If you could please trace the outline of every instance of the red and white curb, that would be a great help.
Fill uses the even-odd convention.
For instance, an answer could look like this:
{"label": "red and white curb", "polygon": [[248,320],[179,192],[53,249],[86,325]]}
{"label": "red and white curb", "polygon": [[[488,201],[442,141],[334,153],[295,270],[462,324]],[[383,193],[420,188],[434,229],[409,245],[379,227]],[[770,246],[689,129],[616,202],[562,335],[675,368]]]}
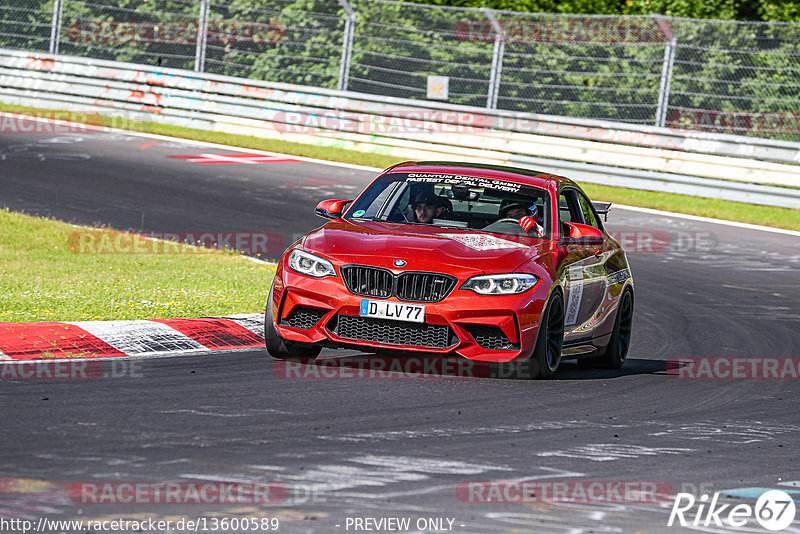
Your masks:
{"label": "red and white curb", "polygon": [[118,321],[50,322],[22,323],[0,323],[0,360],[23,360],[49,358],[149,356],[172,354],[191,354],[260,348],[264,346],[263,330],[264,314],[241,314],[219,317],[188,319],[169,319]]}

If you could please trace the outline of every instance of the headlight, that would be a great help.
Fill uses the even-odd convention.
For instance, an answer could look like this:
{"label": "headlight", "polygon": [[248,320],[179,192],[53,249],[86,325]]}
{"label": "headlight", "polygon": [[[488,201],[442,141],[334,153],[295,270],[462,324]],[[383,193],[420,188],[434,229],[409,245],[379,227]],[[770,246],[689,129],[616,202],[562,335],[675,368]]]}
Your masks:
{"label": "headlight", "polygon": [[336,276],[335,270],[331,262],[325,259],[301,250],[295,249],[290,254],[288,263],[291,268],[298,273],[314,277],[321,278],[327,276]]}
{"label": "headlight", "polygon": [[537,283],[538,278],[532,274],[512,273],[508,274],[504,274],[482,275],[473,277],[466,281],[461,287],[461,289],[467,289],[483,295],[507,295],[523,293],[531,288]]}

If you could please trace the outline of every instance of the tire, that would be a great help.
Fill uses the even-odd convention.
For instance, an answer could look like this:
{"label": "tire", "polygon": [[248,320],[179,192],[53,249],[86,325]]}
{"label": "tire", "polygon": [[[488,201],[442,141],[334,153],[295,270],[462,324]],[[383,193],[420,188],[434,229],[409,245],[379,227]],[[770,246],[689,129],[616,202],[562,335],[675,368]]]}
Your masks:
{"label": "tire", "polygon": [[623,293],[620,298],[612,334],[605,351],[602,355],[578,360],[581,367],[590,368],[619,369],[624,365],[627,355],[630,343],[632,327],[633,309],[633,292],[628,288]]}
{"label": "tire", "polygon": [[564,336],[564,319],[563,298],[560,291],[555,291],[542,314],[535,350],[531,358],[530,374],[531,378],[549,379],[553,377],[561,360]]}
{"label": "tire", "polygon": [[272,316],[273,318],[273,289],[271,288],[269,293],[265,316],[264,335],[266,348],[269,355],[273,358],[279,360],[291,359],[306,362],[312,362],[320,353],[321,347],[306,343],[287,340],[283,339],[279,334],[273,323]]}

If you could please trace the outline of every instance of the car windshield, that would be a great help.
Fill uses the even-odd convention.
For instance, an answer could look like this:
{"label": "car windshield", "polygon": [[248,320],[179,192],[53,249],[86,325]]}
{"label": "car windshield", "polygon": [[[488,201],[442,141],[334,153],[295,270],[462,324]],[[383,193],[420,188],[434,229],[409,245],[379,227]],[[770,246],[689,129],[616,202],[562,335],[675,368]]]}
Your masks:
{"label": "car windshield", "polygon": [[[549,237],[549,194],[543,189],[508,181],[440,173],[391,173],[381,177],[372,184],[347,211],[345,219],[382,221],[406,224],[431,226],[451,229],[456,228],[485,232],[530,237]],[[537,223],[532,225],[530,219],[519,220],[527,215]]]}

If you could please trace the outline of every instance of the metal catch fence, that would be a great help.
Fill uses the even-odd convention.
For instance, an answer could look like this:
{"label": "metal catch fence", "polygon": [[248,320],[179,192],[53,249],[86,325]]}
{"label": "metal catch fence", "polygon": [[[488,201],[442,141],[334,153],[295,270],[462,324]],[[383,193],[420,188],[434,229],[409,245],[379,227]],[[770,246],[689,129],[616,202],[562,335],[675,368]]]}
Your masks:
{"label": "metal catch fence", "polygon": [[115,0],[5,0],[0,7],[0,47],[82,56],[402,98],[431,99],[486,108],[755,136],[800,141],[800,24],[697,20],[657,16],[559,15],[438,6],[382,0],[252,0],[223,3],[212,0]]}

